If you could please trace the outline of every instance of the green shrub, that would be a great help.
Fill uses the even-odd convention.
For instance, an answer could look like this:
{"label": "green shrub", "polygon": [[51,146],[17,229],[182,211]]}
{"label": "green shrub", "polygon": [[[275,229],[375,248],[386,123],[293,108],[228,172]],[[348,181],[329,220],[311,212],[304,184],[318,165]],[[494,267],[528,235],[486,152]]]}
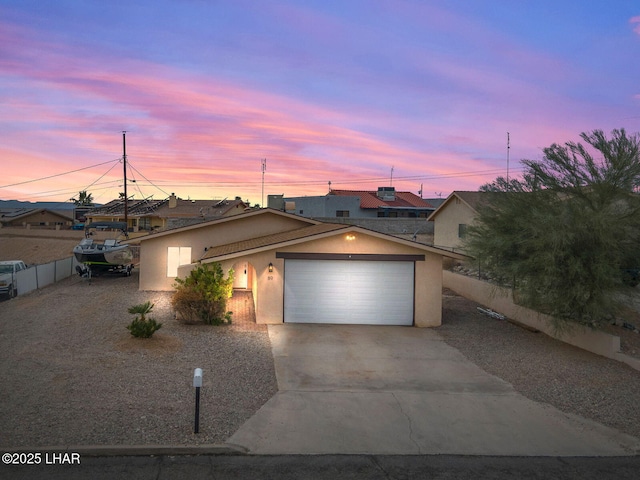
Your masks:
{"label": "green shrub", "polygon": [[154,332],[161,328],[162,324],[157,322],[152,318],[147,319],[146,315],[150,313],[155,305],[148,301],[143,304],[136,305],[129,308],[128,312],[136,315],[133,321],[126,327],[135,338],[150,338]]}
{"label": "green shrub", "polygon": [[203,323],[211,325],[220,325],[231,322],[232,312],[226,311],[227,301],[231,296],[233,289],[233,269],[229,271],[226,279],[220,263],[209,263],[200,265],[190,273],[188,277],[184,279],[177,278],[175,286],[176,290],[172,298],[172,305],[181,321],[185,323]]}

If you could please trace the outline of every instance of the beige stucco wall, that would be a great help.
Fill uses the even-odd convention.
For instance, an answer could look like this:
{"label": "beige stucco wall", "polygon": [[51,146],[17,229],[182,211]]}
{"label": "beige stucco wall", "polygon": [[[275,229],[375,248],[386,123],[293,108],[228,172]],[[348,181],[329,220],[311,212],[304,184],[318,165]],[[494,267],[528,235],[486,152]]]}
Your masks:
{"label": "beige stucco wall", "polygon": [[434,246],[443,248],[459,250],[463,241],[458,237],[459,224],[463,224],[470,225],[474,221],[476,214],[469,206],[456,197],[453,197],[446,203],[434,218]]}
{"label": "beige stucco wall", "polygon": [[309,224],[303,220],[272,214],[263,214],[261,215],[251,215],[246,218],[233,218],[233,220],[214,222],[205,226],[197,225],[181,229],[168,235],[152,235],[141,240],[140,259],[140,290],[173,290],[174,278],[167,276],[167,259],[169,247],[191,247],[191,262],[197,262],[205,253],[205,248],[231,243],[250,238],[296,229]]}
{"label": "beige stucco wall", "polygon": [[32,226],[40,226],[41,224],[54,228],[57,224],[61,224],[64,226],[71,226],[73,222],[71,219],[63,217],[54,213],[46,211],[38,212],[22,217],[13,221],[7,222],[6,226],[21,227],[29,225]]}

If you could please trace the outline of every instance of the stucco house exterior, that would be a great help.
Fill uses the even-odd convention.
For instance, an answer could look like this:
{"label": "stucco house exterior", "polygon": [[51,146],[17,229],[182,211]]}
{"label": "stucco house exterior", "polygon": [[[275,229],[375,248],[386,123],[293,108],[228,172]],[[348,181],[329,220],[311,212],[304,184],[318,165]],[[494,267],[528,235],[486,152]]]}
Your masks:
{"label": "stucco house exterior", "polygon": [[252,291],[257,321],[264,324],[295,323],[345,323],[403,325],[431,327],[440,325],[442,312],[442,257],[462,259],[461,255],[356,226],[321,222],[272,209],[260,209],[235,216],[161,232],[140,239],[140,290],[173,290],[176,277],[185,278],[198,263],[219,262],[224,270],[234,269],[234,288]]}
{"label": "stucco house exterior", "polygon": [[472,224],[478,214],[478,209],[486,199],[487,192],[469,191],[454,191],[447,198],[427,219],[434,222],[434,247],[455,251],[461,251],[462,244],[465,234],[467,226]]}

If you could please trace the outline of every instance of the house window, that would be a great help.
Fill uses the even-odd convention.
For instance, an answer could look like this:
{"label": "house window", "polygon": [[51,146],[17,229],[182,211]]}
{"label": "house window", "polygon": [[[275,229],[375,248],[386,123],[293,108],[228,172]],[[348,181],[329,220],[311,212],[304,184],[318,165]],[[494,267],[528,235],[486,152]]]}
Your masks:
{"label": "house window", "polygon": [[348,214],[351,213],[347,210],[337,210],[336,213],[336,217],[347,217],[351,216]]}
{"label": "house window", "polygon": [[148,230],[152,229],[151,228],[151,219],[148,217],[144,217],[140,218],[138,223],[139,229]]}
{"label": "house window", "polygon": [[467,225],[465,224],[459,224],[458,227],[458,238],[465,238],[466,234]]}
{"label": "house window", "polygon": [[168,247],[167,266],[167,277],[172,277],[174,278],[178,276],[178,267],[181,265],[186,265],[191,263],[191,247]]}

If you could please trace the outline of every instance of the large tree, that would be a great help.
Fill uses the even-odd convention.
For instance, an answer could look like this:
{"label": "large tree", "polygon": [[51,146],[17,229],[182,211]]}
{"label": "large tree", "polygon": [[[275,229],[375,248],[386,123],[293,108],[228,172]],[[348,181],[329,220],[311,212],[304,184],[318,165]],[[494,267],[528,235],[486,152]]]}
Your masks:
{"label": "large tree", "polygon": [[640,266],[640,138],[621,130],[613,130],[610,139],[600,130],[580,134],[584,143],[568,142],[563,145],[554,144],[543,150],[545,156],[540,160],[523,160],[524,178],[506,181],[503,177],[481,188],[487,195],[487,201],[480,211],[476,224],[468,229],[466,248],[468,253],[501,284],[513,286],[517,302],[553,316],[557,329],[576,323],[598,328],[616,308],[616,295],[624,286],[625,272]]}

